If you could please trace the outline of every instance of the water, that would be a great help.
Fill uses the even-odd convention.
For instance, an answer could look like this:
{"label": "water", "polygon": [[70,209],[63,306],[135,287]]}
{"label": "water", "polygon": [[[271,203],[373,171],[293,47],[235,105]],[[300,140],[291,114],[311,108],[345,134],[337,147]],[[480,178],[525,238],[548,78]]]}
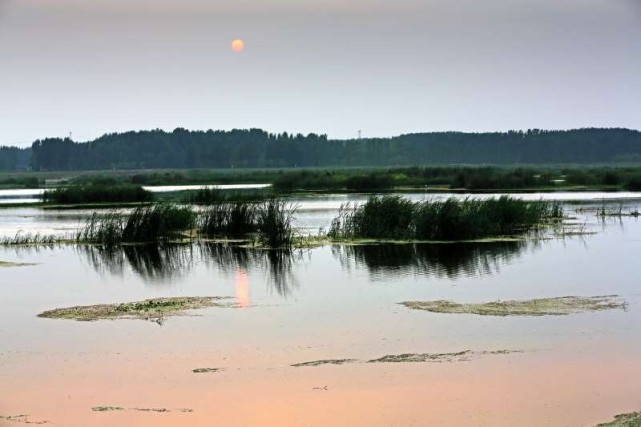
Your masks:
{"label": "water", "polygon": [[[16,248],[0,247],[0,261],[35,264],[21,267],[0,267],[0,415],[30,414],[30,420],[65,426],[158,425],[490,425],[494,426],[589,425],[607,421],[615,414],[639,410],[641,390],[641,291],[637,258],[641,248],[641,221],[628,217],[600,220],[594,212],[602,203],[599,195],[565,207],[590,235],[525,241],[430,245],[329,246],[294,252],[262,251],[215,244],[173,245],[159,247],[130,246],[110,251],[96,247]],[[488,317],[412,311],[398,304],[404,301],[484,302],[566,296],[620,295],[628,304],[626,310],[544,317]],[[139,320],[85,322],[39,319],[36,314],[51,308],[134,301],[160,296],[230,296],[241,308],[214,308],[166,320],[163,324]],[[87,212],[54,211],[25,208],[0,211],[3,230],[10,235],[17,229],[71,231]],[[300,199],[299,226],[309,231],[326,225],[342,201],[363,201],[363,196],[333,196]],[[377,364],[364,362],[389,354],[465,352],[508,350],[521,353],[477,356],[466,362]],[[359,363],[298,368],[289,365],[323,359],[356,359]],[[173,412],[154,413],[134,411],[92,412],[94,406],[117,406],[125,408],[165,408]],[[196,368],[222,368],[218,373],[193,374]],[[639,208],[639,200],[628,200],[623,209]]]}

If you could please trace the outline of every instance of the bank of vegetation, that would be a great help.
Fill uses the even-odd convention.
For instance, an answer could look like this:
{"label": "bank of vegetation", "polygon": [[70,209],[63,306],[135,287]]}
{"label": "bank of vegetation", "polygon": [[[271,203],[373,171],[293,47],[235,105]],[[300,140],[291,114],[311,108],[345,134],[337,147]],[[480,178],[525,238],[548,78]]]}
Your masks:
{"label": "bank of vegetation", "polygon": [[431,200],[415,202],[399,196],[370,197],[366,203],[353,208],[347,204],[342,206],[337,217],[333,220],[328,235],[336,239],[379,239],[402,240],[466,240],[491,237],[519,235],[531,231],[547,222],[561,219],[563,215],[560,205],[543,201],[524,201],[505,196],[483,200],[468,198],[463,200],[451,198],[443,201]]}
{"label": "bank of vegetation", "polygon": [[45,191],[42,196],[43,203],[64,204],[71,204],[128,203],[151,202],[154,198],[152,193],[137,185],[122,183],[103,183],[98,182],[88,184],[67,186]]}
{"label": "bank of vegetation", "polygon": [[272,248],[285,248],[293,246],[295,235],[292,225],[295,208],[284,200],[278,199],[270,199],[263,202],[230,202],[213,204],[197,211],[192,205],[181,205],[173,203],[160,203],[136,207],[129,215],[117,210],[102,214],[94,213],[77,234],[75,240],[80,243],[92,243],[110,246],[125,243],[159,243],[179,240],[201,238],[249,239],[262,246]]}

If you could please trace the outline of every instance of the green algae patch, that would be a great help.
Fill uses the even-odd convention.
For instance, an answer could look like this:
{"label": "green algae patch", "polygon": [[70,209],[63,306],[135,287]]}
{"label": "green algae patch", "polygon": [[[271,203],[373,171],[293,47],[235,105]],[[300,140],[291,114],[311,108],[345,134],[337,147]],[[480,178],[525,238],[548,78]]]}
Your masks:
{"label": "green algae patch", "polygon": [[157,320],[173,316],[181,315],[190,310],[216,307],[229,308],[237,305],[226,301],[230,298],[222,297],[177,297],[173,298],[165,298],[149,299],[144,301],[116,304],[107,304],[61,308],[43,312],[37,316],[41,318],[87,321],[125,319]]}
{"label": "green algae patch", "polygon": [[197,374],[214,373],[223,371],[225,369],[219,368],[196,368],[198,369],[193,369],[192,372]]}
{"label": "green algae patch", "polygon": [[37,425],[41,425],[46,424],[49,422],[47,421],[33,421],[31,420],[29,415],[24,415],[8,416],[0,415],[0,421],[5,421],[15,423],[32,424]]}
{"label": "green algae patch", "polygon": [[626,308],[626,303],[619,296],[603,296],[587,297],[565,296],[567,297],[547,298],[518,301],[498,301],[487,303],[476,303],[462,304],[449,301],[411,301],[399,303],[411,309],[422,310],[437,313],[464,314],[470,314],[490,316],[533,316],[564,315]]}
{"label": "green algae patch", "polygon": [[641,412],[633,412],[635,413],[621,414],[615,416],[613,421],[605,423],[598,424],[597,427],[637,427],[641,426]]}
{"label": "green algae patch", "polygon": [[290,365],[293,367],[308,367],[326,365],[340,365],[357,362],[357,359],[330,359],[326,360],[321,360],[299,363]]}

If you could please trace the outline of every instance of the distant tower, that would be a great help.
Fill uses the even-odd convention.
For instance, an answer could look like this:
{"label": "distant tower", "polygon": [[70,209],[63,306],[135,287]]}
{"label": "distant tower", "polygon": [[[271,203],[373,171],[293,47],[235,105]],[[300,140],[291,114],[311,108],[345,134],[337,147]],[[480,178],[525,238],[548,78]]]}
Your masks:
{"label": "distant tower", "polygon": [[69,139],[72,140],[73,139],[71,130],[69,133]]}
{"label": "distant tower", "polygon": [[361,140],[362,138],[362,130],[358,130],[358,139]]}

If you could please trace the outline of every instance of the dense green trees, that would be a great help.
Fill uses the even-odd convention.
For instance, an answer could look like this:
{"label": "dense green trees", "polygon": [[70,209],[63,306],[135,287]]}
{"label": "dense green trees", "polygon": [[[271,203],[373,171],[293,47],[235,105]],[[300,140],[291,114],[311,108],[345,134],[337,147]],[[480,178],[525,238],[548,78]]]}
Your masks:
{"label": "dense green trees", "polygon": [[2,146],[0,149],[0,170],[6,171],[21,170],[26,170],[30,165],[31,148],[22,149],[15,147],[8,147]]}
{"label": "dense green trees", "polygon": [[[31,164],[34,170],[73,170],[179,168],[263,168],[341,166],[374,166],[448,164],[517,164],[641,162],[641,132],[624,129],[582,129],[567,131],[551,131],[535,130],[500,133],[463,133],[455,132],[408,134],[392,138],[349,140],[329,140],[323,135],[270,134],[258,129],[223,131],[190,131],[179,128],[170,133],[159,130],[109,134],[87,143],[76,143],[68,139],[48,139],[36,141],[32,147]],[[0,152],[0,169],[11,169],[12,160],[9,156],[13,149],[3,148]],[[19,150],[21,156],[25,156],[26,150]]]}

